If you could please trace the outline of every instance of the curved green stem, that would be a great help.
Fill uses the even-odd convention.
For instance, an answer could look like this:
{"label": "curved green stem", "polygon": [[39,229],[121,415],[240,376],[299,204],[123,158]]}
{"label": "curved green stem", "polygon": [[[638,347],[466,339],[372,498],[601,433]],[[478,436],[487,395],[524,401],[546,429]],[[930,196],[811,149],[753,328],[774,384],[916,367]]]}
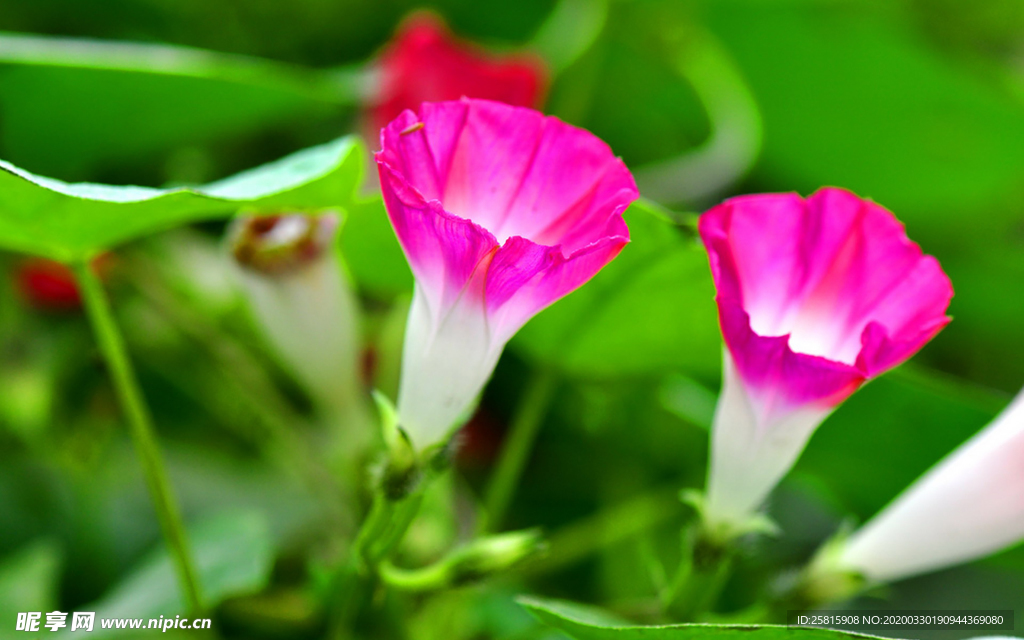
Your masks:
{"label": "curved green stem", "polygon": [[75,265],[76,276],[83,295],[84,304],[100,349],[109,371],[122,408],[126,415],[135,447],[164,537],[170,549],[186,601],[193,613],[203,610],[195,565],[191,557],[179,509],[170,486],[162,457],[155,436],[151,418],[138,385],[133,368],[127,354],[122,336],[112,314],[109,303],[100,281],[87,263]]}
{"label": "curved green stem", "polygon": [[529,383],[512,422],[510,431],[501,452],[496,469],[488,486],[485,498],[485,508],[479,523],[478,530],[483,533],[500,527],[533,447],[534,442],[552,401],[557,383],[557,376],[550,371],[544,370],[535,374]]}
{"label": "curved green stem", "polygon": [[458,586],[481,580],[506,571],[526,560],[544,548],[543,537],[538,528],[479,537],[451,551],[445,556],[428,566],[410,569],[398,567],[386,559],[379,564],[379,575],[389,586],[406,591],[430,591]]}
{"label": "curved green stem", "polygon": [[403,591],[420,592],[435,590],[447,586],[450,580],[448,568],[444,562],[439,562],[417,569],[407,569],[398,567],[389,561],[385,561],[380,564],[380,575],[387,584]]}
{"label": "curved green stem", "polygon": [[648,198],[668,203],[690,203],[707,200],[728,187],[743,176],[753,165],[760,151],[762,139],[762,119],[756,100],[742,75],[721,45],[707,32],[695,37],[691,34],[683,43],[675,66],[680,76],[690,83],[706,111],[711,131],[703,144],[676,157],[639,167],[634,173],[641,190]]}
{"label": "curved green stem", "polygon": [[433,474],[429,469],[407,492],[400,496],[389,495],[381,486],[377,488],[371,510],[362,524],[350,550],[350,560],[340,570],[330,596],[332,612],[331,625],[331,637],[337,639],[348,638],[354,621],[378,582],[381,566],[390,556],[401,541],[418,512],[423,498],[423,493]]}
{"label": "curved green stem", "polygon": [[559,0],[533,37],[530,47],[537,51],[548,64],[554,75],[563,72],[591,48],[604,28],[608,18],[610,0]]}
{"label": "curved green stem", "polygon": [[423,489],[417,488],[409,495],[399,500],[394,500],[382,495],[376,496],[370,513],[360,530],[353,548],[354,558],[362,574],[374,574],[379,563],[388,558],[401,541],[419,510],[423,497]]}

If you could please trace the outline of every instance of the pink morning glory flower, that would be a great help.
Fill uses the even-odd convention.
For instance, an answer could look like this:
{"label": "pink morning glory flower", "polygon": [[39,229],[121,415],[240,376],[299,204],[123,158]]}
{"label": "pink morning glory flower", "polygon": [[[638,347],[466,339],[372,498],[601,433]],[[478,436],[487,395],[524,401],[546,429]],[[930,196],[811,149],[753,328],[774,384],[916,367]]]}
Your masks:
{"label": "pink morning glory flower", "polygon": [[376,154],[383,196],[393,226],[415,276],[416,284],[406,332],[398,406],[400,422],[419,449],[443,441],[453,430],[489,378],[506,342],[536,313],[585,283],[618,254],[630,237],[622,213],[639,196],[630,172],[602,141],[591,134],[533,110],[491,101],[466,99],[422,105],[417,113],[406,111],[381,131],[381,150]]}
{"label": "pink morning glory flower", "polygon": [[907,360],[951,320],[944,314],[954,291],[937,261],[908,239],[900,222],[885,208],[842,189],[824,188],[805,199],[795,194],[762,194],[733,198],[703,214],[698,228],[708,251],[726,350],[723,386],[714,421],[706,509],[708,520],[734,525],[751,517],[777,482],[793,464],[815,429],[839,404],[867,380]]}
{"label": "pink morning glory flower", "polygon": [[1005,548],[1024,538],[1024,395],[1023,391],[994,421],[929,471],[861,529],[845,540],[837,556],[840,567],[860,573],[871,582],[889,582],[973,560]]}

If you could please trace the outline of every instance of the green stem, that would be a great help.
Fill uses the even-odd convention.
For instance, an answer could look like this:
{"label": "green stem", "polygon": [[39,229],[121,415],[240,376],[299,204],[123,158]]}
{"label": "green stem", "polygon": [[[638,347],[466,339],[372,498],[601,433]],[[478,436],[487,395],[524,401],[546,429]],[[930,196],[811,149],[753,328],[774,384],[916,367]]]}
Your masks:
{"label": "green stem", "polygon": [[605,27],[609,12],[610,0],[559,0],[535,34],[530,45],[543,58],[554,75],[560,74],[591,49]]}
{"label": "green stem", "polygon": [[548,539],[548,552],[541,557],[528,563],[521,572],[529,576],[547,574],[572,565],[603,549],[627,540],[680,515],[682,509],[678,497],[678,490],[675,485],[645,494],[610,507],[605,510],[555,531]]}
{"label": "green stem", "polygon": [[684,555],[677,574],[663,601],[664,608],[683,621],[698,621],[702,615],[713,611],[731,571],[734,551],[731,542],[723,542],[712,538],[707,535],[700,523],[697,523],[686,532],[686,543],[684,547]]}
{"label": "green stem", "polygon": [[404,591],[417,592],[423,592],[438,589],[448,585],[450,578],[449,566],[443,561],[418,569],[406,569],[397,567],[389,561],[384,561],[379,566],[381,578],[390,586]]}
{"label": "green stem", "polygon": [[333,613],[330,625],[332,640],[342,640],[352,636],[352,628],[361,610],[379,583],[378,577],[382,563],[386,562],[404,536],[416,515],[422,502],[424,486],[430,479],[429,472],[408,494],[400,498],[393,498],[378,490],[369,514],[363,523],[350,551],[350,560],[340,571],[331,597]]}
{"label": "green stem", "polygon": [[160,524],[163,534],[172,554],[186,601],[193,612],[202,612],[202,604],[195,566],[190,554],[180,512],[170,486],[164,464],[155,436],[151,418],[138,385],[133,368],[127,354],[122,336],[113,317],[109,303],[100,281],[87,263],[74,265],[78,282],[82,291],[84,303],[103,357],[107,365],[122,408],[126,415],[134,443]]}
{"label": "green stem", "polygon": [[534,375],[530,381],[511,424],[511,428],[501,452],[496,469],[488,487],[485,498],[485,507],[478,526],[479,533],[496,530],[501,526],[533,447],[534,442],[552,401],[557,383],[557,376],[549,370],[542,370]]}
{"label": "green stem", "polygon": [[362,574],[376,574],[378,564],[388,558],[401,541],[416,515],[422,502],[423,492],[422,487],[417,487],[407,496],[399,500],[395,500],[383,495],[376,496],[370,513],[362,526],[353,546],[354,559]]}
{"label": "green stem", "polygon": [[722,45],[709,33],[694,33],[688,31],[670,35],[668,46],[677,49],[675,64],[678,74],[689,83],[704,107],[712,131],[703,144],[678,156],[639,167],[634,172],[641,191],[647,197],[663,203],[689,203],[712,199],[746,174],[757,159],[762,143],[762,117],[755,98],[745,79]]}

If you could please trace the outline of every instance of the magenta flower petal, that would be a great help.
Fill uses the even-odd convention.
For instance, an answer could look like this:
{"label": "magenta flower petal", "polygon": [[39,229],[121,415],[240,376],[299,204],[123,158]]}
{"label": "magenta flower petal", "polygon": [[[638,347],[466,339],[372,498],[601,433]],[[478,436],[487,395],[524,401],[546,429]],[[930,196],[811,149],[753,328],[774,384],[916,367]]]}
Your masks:
{"label": "magenta flower petal", "polygon": [[[724,444],[734,436],[716,434],[712,449],[731,450],[730,456],[713,451],[709,492],[712,502],[729,503],[730,518],[753,510],[796,458],[818,423],[865,381],[905,361],[950,321],[945,313],[954,291],[936,259],[926,255],[906,237],[902,224],[885,208],[842,189],[824,188],[804,200],[795,194],[763,194],[733,198],[703,214],[698,229],[708,250],[716,289],[721,326],[731,365],[726,373],[737,378],[725,383],[740,386],[752,427],[716,426],[716,430],[746,434],[741,437],[772,441],[763,447]],[[760,472],[759,492],[726,496],[729,475]]]}
{"label": "magenta flower petal", "polygon": [[616,235],[599,240],[579,250],[566,258],[558,247],[545,247],[518,236],[511,237],[496,254],[490,266],[486,292],[488,312],[496,334],[507,340],[539,310],[581,286],[606,264],[615,258],[628,241],[628,236]]}
{"label": "magenta flower petal", "polygon": [[859,383],[906,360],[950,321],[944,313],[954,292],[940,265],[906,237],[903,227],[890,212],[845,190],[826,187],[804,200],[793,194],[767,194],[734,198],[707,212],[700,220],[700,233],[709,251],[725,341],[742,375],[753,385],[767,387],[796,404],[819,401],[834,405],[855,390]]}
{"label": "magenta flower petal", "polygon": [[[432,323],[430,327],[409,327],[407,334],[399,412],[404,425],[428,444],[444,436],[486,382],[505,343],[533,315],[586,282],[616,255],[629,240],[622,213],[638,195],[632,175],[604,143],[591,134],[531,110],[483,100],[466,100],[423,104],[418,115],[408,110],[381,131],[382,150],[376,154],[385,202],[394,228],[417,279],[413,316]],[[465,389],[446,400],[444,411],[427,405],[446,394],[434,387],[453,383],[437,373],[444,365],[439,361],[453,358],[462,364],[458,377],[473,369],[476,373],[464,381]],[[445,338],[450,331],[458,331],[463,340]],[[465,353],[452,354],[454,348],[468,349]]]}
{"label": "magenta flower petal", "polygon": [[[448,214],[437,200],[426,201],[392,172],[388,167],[382,166],[380,172],[385,204],[389,212],[400,211],[399,215],[390,215],[393,227],[417,281],[431,300],[431,307],[438,310],[449,307],[462,295],[481,262],[492,256],[499,246],[493,235],[473,222]],[[483,290],[477,286],[477,294],[482,296]]]}

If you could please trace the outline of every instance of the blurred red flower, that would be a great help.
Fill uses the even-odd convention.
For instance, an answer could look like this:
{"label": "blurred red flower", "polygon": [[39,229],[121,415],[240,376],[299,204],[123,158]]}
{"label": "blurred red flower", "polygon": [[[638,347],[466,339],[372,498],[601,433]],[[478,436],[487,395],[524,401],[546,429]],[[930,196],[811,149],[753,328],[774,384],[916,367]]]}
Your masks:
{"label": "blurred red flower", "polygon": [[[82,302],[74,274],[70,268],[59,262],[42,258],[28,258],[19,263],[14,269],[14,278],[17,289],[24,301],[31,307],[40,310],[66,312],[80,309]],[[106,272],[112,254],[103,254],[95,259],[95,265],[99,268],[101,277]]]}
{"label": "blurred red flower", "polygon": [[77,309],[81,306],[81,300],[73,272],[67,266],[55,261],[38,258],[32,258],[24,261],[16,267],[15,276],[17,287],[25,301],[32,307],[45,310],[66,311]]}
{"label": "blurred red flower", "polygon": [[370,123],[375,133],[408,109],[416,110],[423,103],[458,99],[462,97],[491,99],[516,106],[539,107],[547,84],[547,73],[541,58],[527,54],[496,56],[473,44],[454,37],[441,18],[430,13],[418,12],[405,20],[378,60],[379,82],[376,100],[369,110]]}

